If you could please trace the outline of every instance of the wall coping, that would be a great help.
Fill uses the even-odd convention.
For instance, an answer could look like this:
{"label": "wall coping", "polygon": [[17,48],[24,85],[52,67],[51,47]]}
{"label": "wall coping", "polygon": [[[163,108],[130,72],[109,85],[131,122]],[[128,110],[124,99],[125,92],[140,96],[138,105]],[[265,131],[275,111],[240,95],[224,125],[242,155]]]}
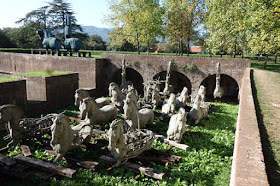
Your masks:
{"label": "wall coping", "polygon": [[250,74],[252,69],[248,68],[245,71],[242,82],[240,93],[240,98],[238,118],[236,126],[235,138],[234,151],[232,163],[230,186],[241,185],[269,185],[266,171],[265,167],[264,158],[262,150],[261,138],[258,125],[252,91]]}

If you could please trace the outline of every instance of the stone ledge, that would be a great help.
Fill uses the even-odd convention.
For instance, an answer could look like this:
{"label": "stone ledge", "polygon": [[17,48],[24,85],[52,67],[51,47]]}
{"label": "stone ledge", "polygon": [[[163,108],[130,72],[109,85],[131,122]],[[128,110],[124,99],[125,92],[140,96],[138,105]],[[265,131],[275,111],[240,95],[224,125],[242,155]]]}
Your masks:
{"label": "stone ledge", "polygon": [[266,172],[262,147],[260,135],[253,97],[252,94],[251,81],[250,77],[251,69],[247,68],[245,71],[242,82],[240,93],[240,101],[238,119],[236,127],[235,140],[234,151],[232,165],[230,184],[231,186],[240,185],[269,185]]}

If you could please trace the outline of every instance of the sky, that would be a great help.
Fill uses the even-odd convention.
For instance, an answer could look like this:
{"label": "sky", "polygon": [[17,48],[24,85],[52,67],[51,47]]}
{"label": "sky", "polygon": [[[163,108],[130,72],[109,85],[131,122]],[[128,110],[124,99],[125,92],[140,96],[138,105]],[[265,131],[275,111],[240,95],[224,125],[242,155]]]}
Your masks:
{"label": "sky", "polygon": [[[110,25],[103,22],[104,16],[110,12],[108,4],[106,0],[65,0],[70,3],[77,19],[77,23],[83,26],[95,26],[101,28],[110,28]],[[47,5],[47,2],[49,2],[52,0],[0,0],[1,7],[0,14],[0,28],[9,27],[18,27],[22,25],[14,23],[22,18],[24,18],[27,13],[31,11]]]}

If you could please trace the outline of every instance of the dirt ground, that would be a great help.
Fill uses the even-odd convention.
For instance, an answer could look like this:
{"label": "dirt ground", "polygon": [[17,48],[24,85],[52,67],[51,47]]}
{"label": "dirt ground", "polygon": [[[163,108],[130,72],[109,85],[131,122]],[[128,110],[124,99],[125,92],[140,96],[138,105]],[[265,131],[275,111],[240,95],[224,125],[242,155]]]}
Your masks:
{"label": "dirt ground", "polygon": [[[280,185],[280,167],[279,169],[280,161],[280,73],[278,72],[267,71],[265,70],[253,69],[253,81],[256,89],[253,88],[255,95],[255,101],[258,118],[259,125],[261,134],[263,149],[265,158],[266,168],[270,185]],[[274,105],[272,104],[279,104],[279,107]]]}

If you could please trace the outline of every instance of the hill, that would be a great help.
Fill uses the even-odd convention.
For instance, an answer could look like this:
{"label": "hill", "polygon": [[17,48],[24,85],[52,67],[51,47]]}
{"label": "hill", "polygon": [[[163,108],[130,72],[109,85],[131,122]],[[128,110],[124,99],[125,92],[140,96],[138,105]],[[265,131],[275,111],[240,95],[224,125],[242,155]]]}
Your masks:
{"label": "hill", "polygon": [[83,32],[88,34],[89,36],[92,35],[96,34],[102,37],[104,41],[108,42],[109,40],[108,35],[107,37],[107,33],[112,29],[110,28],[100,28],[93,26],[82,26]]}

